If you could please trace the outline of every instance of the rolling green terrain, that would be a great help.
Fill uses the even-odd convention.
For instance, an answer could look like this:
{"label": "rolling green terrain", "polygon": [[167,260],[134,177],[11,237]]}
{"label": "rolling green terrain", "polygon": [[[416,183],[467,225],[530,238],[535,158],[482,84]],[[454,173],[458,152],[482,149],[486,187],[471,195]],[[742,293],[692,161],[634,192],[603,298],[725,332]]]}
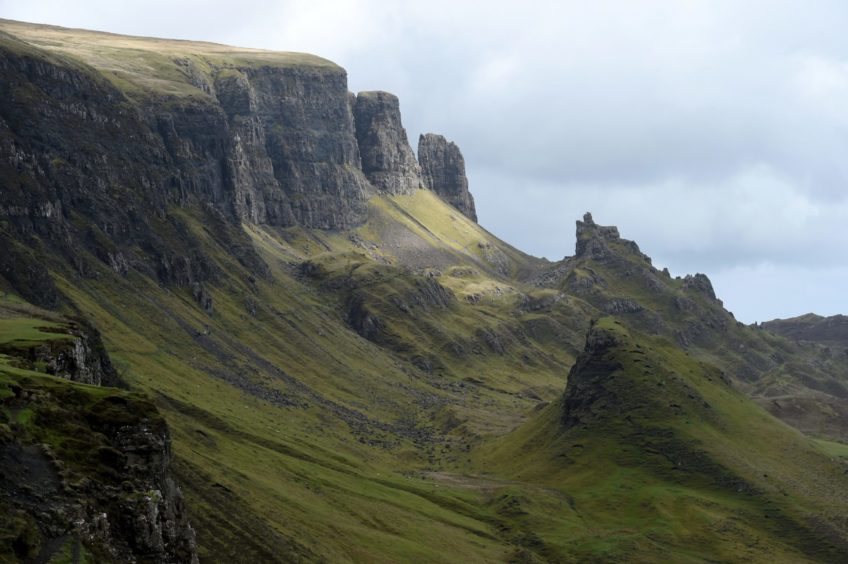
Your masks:
{"label": "rolling green terrain", "polygon": [[[838,391],[848,385],[848,360],[738,322],[724,309],[705,275],[678,278],[656,270],[636,245],[586,216],[578,225],[576,254],[556,263],[528,256],[500,240],[422,187],[410,195],[365,192],[362,219],[341,230],[306,225],[331,204],[309,207],[309,194],[289,192],[300,222],[251,221],[197,188],[221,169],[238,169],[246,149],[204,170],[189,156],[217,143],[195,133],[172,142],[168,119],[195,119],[216,94],[203,88],[228,76],[298,66],[309,71],[285,96],[306,97],[341,69],[317,57],[254,51],[207,44],[126,37],[1,21],[4,61],[23,57],[45,82],[64,71],[99,94],[91,96],[115,140],[145,138],[144,123],[163,134],[143,157],[128,149],[104,170],[103,199],[82,172],[101,170],[55,139],[72,135],[50,120],[39,138],[14,137],[9,146],[38,148],[55,167],[1,169],[8,193],[34,195],[26,214],[0,197],[0,238],[8,250],[0,268],[0,399],[3,403],[3,442],[31,449],[43,444],[105,484],[114,479],[94,455],[114,439],[101,431],[100,413],[135,426],[167,424],[174,459],[169,470],[180,487],[202,562],[507,562],[674,561],[839,562],[848,557],[848,412]],[[68,340],[84,322],[98,329],[116,375],[101,384],[126,384],[131,391],[66,382],[25,351],[47,340]],[[4,523],[0,554],[33,557],[50,538],[26,512]],[[73,98],[68,89],[55,96],[46,85],[14,89],[17,111],[32,106],[49,116],[47,100]],[[50,554],[107,559],[71,533]],[[64,419],[77,427],[79,449],[70,448]],[[69,112],[95,121],[88,106],[68,102]],[[152,187],[163,178],[174,191],[160,198]],[[189,169],[198,176],[167,176],[168,167]],[[290,127],[314,133],[314,122]],[[322,136],[296,146],[322,146]],[[78,66],[93,84],[71,73]],[[48,398],[27,408],[30,396]],[[140,114],[129,126],[119,120]]]}

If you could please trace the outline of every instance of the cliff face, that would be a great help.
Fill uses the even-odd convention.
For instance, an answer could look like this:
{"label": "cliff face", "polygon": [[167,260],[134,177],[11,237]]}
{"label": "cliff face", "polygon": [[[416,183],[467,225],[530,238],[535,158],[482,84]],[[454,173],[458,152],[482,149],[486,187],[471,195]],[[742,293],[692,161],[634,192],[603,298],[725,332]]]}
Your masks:
{"label": "cliff face", "polygon": [[0,373],[3,409],[0,413],[0,513],[0,529],[5,534],[0,546],[0,559],[13,557],[25,561],[52,561],[64,554],[77,554],[92,561],[135,562],[197,562],[194,530],[189,524],[183,497],[170,475],[171,457],[170,438],[167,426],[152,404],[134,395],[114,390],[100,390],[37,376],[12,380]]}
{"label": "cliff face", "polygon": [[29,370],[38,370],[48,374],[76,382],[98,386],[124,386],[111,363],[96,329],[77,323],[72,323],[58,339],[46,340],[39,344],[25,343],[26,347],[13,343],[0,343],[0,352],[18,367]]}
{"label": "cliff face", "polygon": [[362,168],[371,183],[379,189],[390,194],[410,194],[421,186],[420,169],[413,152],[408,142],[406,132],[402,125],[398,99],[394,95],[384,92],[361,92],[356,97],[354,108],[357,138],[361,155]]}
{"label": "cliff face", "polygon": [[98,561],[196,562],[194,533],[189,523],[181,492],[171,477],[171,445],[169,429],[153,404],[138,395],[98,385],[122,385],[96,330],[84,323],[14,300],[0,299],[0,560],[54,561],[72,553]]}
{"label": "cliff face", "polygon": [[[240,253],[238,259],[261,276],[266,270],[241,229],[241,224],[344,230],[361,225],[367,217],[366,202],[373,193],[409,194],[425,183],[401,122],[398,98],[384,92],[364,92],[354,98],[347,90],[346,71],[328,61],[299,54],[260,54],[214,49],[208,53],[173,53],[166,48],[140,39],[138,47],[159,49],[151,53],[119,47],[108,64],[87,44],[64,45],[63,40],[43,41],[26,25],[0,21],[0,177],[7,180],[0,190],[0,242],[9,251],[0,258],[0,273],[22,296],[39,305],[55,307],[61,299],[39,257],[39,247],[58,253],[84,278],[95,276],[98,265],[91,263],[83,248],[110,269],[124,276],[135,270],[157,276],[161,282],[203,292],[204,283],[215,281],[218,273],[199,238],[189,230],[179,209],[191,210],[214,229],[212,235]],[[427,185],[470,218],[476,218],[459,149],[439,136],[428,135],[419,146]]]}
{"label": "cliff face", "polygon": [[[60,219],[71,198],[98,198],[101,207],[123,196],[137,206],[152,205],[156,210],[193,201],[215,205],[224,214],[243,221],[333,229],[343,229],[364,221],[365,180],[359,168],[359,157],[343,69],[304,66],[212,69],[197,83],[202,87],[197,96],[132,101],[91,69],[23,46],[18,52],[10,39],[0,53],[0,69],[4,74],[0,129],[3,165],[39,186],[15,187],[3,194],[0,215],[13,218]],[[133,194],[118,194],[129,186],[137,188]],[[84,154],[75,149],[81,146],[89,148]],[[132,206],[124,212],[141,211]]]}
{"label": "cliff face", "polygon": [[175,65],[189,94],[137,92],[115,77],[61,53],[48,52],[4,33],[0,37],[0,133],[0,242],[7,250],[0,258],[0,273],[19,294],[39,305],[55,307],[61,299],[40,256],[56,254],[75,267],[75,275],[89,279],[103,265],[124,276],[135,270],[157,277],[164,284],[188,287],[203,295],[203,283],[216,279],[216,267],[177,209],[184,208],[202,216],[215,238],[234,251],[259,276],[266,270],[241,229],[240,223],[346,230],[365,221],[368,183],[362,172],[344,70],[330,64],[260,65],[238,61],[201,68],[190,61]]}
{"label": "cliff face", "polygon": [[447,202],[455,207],[466,216],[476,222],[477,218],[474,200],[468,188],[468,181],[466,176],[464,159],[458,147],[440,135],[429,133],[419,137],[418,153],[424,184],[435,192]]}

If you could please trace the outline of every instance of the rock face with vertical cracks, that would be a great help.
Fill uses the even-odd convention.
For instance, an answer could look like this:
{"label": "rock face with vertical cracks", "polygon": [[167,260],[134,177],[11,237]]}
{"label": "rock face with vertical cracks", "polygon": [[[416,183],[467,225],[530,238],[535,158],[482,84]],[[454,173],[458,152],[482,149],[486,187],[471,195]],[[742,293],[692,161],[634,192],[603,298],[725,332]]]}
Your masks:
{"label": "rock face with vertical cracks", "polygon": [[411,194],[421,186],[420,169],[408,140],[406,132],[402,125],[398,98],[390,93],[378,92],[359,92],[353,104],[357,138],[361,157],[362,169],[371,183],[380,190],[392,194]]}
{"label": "rock face with vertical cracks", "polygon": [[424,185],[434,191],[444,200],[455,207],[466,216],[476,222],[477,218],[473,197],[468,188],[464,159],[457,145],[440,135],[430,133],[419,136],[418,155]]}
{"label": "rock face with vertical cracks", "polygon": [[[47,377],[11,379],[0,377],[0,525],[7,541],[0,544],[0,561],[62,561],[62,554],[80,554],[74,561],[191,563],[198,562],[194,528],[190,524],[184,499],[170,472],[172,459],[170,431],[154,404],[136,394],[81,385]],[[18,423],[16,414],[24,412],[33,414],[27,424]]]}
{"label": "rock face with vertical cracks", "polygon": [[[262,64],[245,58],[202,67],[188,58],[169,61],[182,76],[180,95],[127,88],[108,79],[104,71],[71,56],[32,45],[10,33],[0,33],[0,178],[5,179],[0,194],[0,238],[15,241],[0,261],[0,273],[16,291],[35,302],[52,308],[61,300],[49,283],[44,264],[30,257],[40,246],[63,255],[81,277],[93,277],[102,266],[125,276],[134,270],[156,277],[165,284],[190,288],[215,279],[215,267],[186,223],[184,209],[209,226],[214,237],[232,249],[241,249],[239,259],[261,276],[265,268],[240,226],[245,223],[341,230],[361,225],[367,217],[368,180],[362,170],[345,70],[325,60],[305,55],[294,64]],[[43,286],[45,291],[28,291],[34,284]],[[409,170],[418,170],[413,158]]]}
{"label": "rock face with vertical cracks", "polygon": [[[463,159],[457,147],[440,136],[426,135],[419,146],[426,182],[402,126],[398,98],[385,92],[364,92],[355,97],[348,91],[346,71],[333,63],[310,55],[281,53],[233,54],[217,51],[200,56],[157,54],[152,62],[165,65],[154,82],[129,74],[119,80],[100,58],[87,58],[56,45],[30,42],[26,24],[0,23],[0,132],[0,243],[9,250],[0,260],[0,276],[21,295],[44,306],[55,307],[62,300],[46,273],[51,266],[34,259],[48,249],[73,266],[76,275],[91,279],[104,267],[127,277],[134,271],[158,278],[162,284],[192,289],[214,283],[219,272],[190,223],[198,220],[219,243],[238,252],[238,260],[260,277],[268,272],[241,224],[343,230],[359,226],[367,219],[367,199],[375,193],[410,194],[425,184],[474,220],[474,201],[468,192]],[[121,55],[145,58],[144,52]]]}

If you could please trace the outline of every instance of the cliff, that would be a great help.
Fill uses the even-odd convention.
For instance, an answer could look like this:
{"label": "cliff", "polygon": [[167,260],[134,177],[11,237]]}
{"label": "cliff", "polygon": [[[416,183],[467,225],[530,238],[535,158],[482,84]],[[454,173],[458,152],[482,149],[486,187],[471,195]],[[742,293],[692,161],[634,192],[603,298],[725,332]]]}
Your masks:
{"label": "cliff", "polygon": [[189,523],[183,498],[170,473],[171,454],[168,428],[152,404],[133,394],[72,384],[38,375],[12,379],[0,369],[0,465],[3,469],[0,485],[0,557],[45,562],[64,557],[70,561],[133,562],[197,562],[194,532]]}
{"label": "cliff", "polygon": [[96,330],[84,324],[15,300],[0,300],[0,515],[0,559],[47,562],[57,560],[192,562],[197,560],[195,542],[180,489],[171,476],[170,430],[156,408],[143,397],[113,388],[100,388],[99,384],[121,384]]}
{"label": "cliff", "polygon": [[[216,227],[214,236],[242,254],[238,258],[260,277],[267,273],[241,229],[241,224],[345,230],[364,223],[368,199],[375,193],[410,194],[424,183],[402,124],[397,97],[381,92],[348,93],[346,71],[324,59],[304,54],[267,52],[205,44],[116,36],[2,20],[0,24],[0,173],[7,181],[0,192],[0,240],[10,251],[0,259],[0,274],[26,299],[53,308],[62,300],[38,257],[42,244],[58,250],[83,278],[98,270],[79,249],[87,249],[102,264],[124,276],[133,271],[155,274],[165,284],[201,289],[219,274],[196,234],[187,229],[180,208],[204,215],[203,221]],[[471,218],[475,217],[460,151],[440,137],[428,136],[422,154],[427,181],[438,194]]]}
{"label": "cliff", "polygon": [[464,159],[458,147],[440,135],[429,133],[419,137],[418,153],[424,184],[470,219],[476,222],[477,218],[474,200],[468,188]]}
{"label": "cliff", "polygon": [[384,92],[361,92],[356,97],[354,108],[357,138],[359,145],[363,170],[370,182],[379,189],[390,194],[410,194],[421,186],[420,170],[414,154],[408,142],[406,132],[402,125],[398,99],[394,95]]}

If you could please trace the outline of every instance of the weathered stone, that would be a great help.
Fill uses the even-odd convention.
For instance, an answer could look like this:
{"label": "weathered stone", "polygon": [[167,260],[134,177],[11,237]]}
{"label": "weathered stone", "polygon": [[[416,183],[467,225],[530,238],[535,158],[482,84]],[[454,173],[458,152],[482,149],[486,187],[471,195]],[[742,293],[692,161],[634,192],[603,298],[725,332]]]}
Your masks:
{"label": "weathered stone", "polygon": [[576,221],[576,240],[575,258],[591,258],[601,263],[619,256],[636,256],[650,268],[651,258],[642,253],[635,242],[621,238],[617,226],[602,226],[595,223],[590,212],[586,212],[583,217],[583,221]]}
{"label": "weathered stone", "polygon": [[432,190],[448,203],[456,208],[466,216],[476,222],[477,218],[473,197],[468,188],[464,159],[457,145],[440,135],[429,133],[420,136],[418,147],[418,157],[424,185]]}
{"label": "weathered stone", "polygon": [[684,288],[692,290],[705,296],[712,300],[716,300],[716,296],[711,282],[707,276],[700,273],[693,275],[686,275],[683,281]]}
{"label": "weathered stone", "polygon": [[354,110],[356,133],[361,159],[362,169],[370,182],[381,191],[392,194],[411,194],[421,186],[420,169],[408,141],[406,132],[402,125],[398,98],[390,93],[378,92],[361,92],[356,96]]}

